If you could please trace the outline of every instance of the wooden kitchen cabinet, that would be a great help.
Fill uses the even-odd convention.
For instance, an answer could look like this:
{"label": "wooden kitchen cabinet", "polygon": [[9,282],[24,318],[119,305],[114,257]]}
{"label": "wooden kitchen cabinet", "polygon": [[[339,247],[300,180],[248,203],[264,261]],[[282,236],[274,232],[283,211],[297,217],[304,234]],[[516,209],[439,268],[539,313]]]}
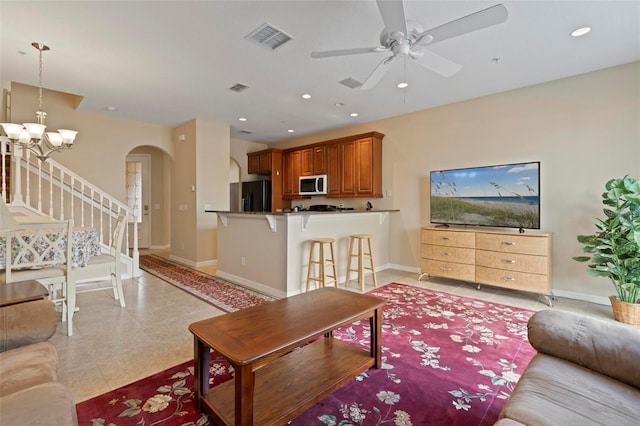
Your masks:
{"label": "wooden kitchen cabinet", "polygon": [[273,167],[273,152],[281,152],[281,150],[269,149],[246,154],[248,155],[248,174],[261,174],[268,175],[272,173]]}
{"label": "wooden kitchen cabinet", "polygon": [[286,197],[292,197],[299,196],[299,178],[301,175],[301,150],[284,152],[283,157],[284,184],[283,195]]}
{"label": "wooden kitchen cabinet", "polygon": [[289,149],[284,151],[284,197],[299,197],[298,190],[299,176],[327,174],[327,197],[332,198],[382,197],[382,144],[383,134],[376,131]]}

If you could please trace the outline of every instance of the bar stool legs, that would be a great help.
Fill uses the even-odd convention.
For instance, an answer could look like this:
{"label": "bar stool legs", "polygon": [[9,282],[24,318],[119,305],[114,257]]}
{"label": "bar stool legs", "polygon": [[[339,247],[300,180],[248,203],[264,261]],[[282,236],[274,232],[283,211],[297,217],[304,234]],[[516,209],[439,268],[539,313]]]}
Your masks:
{"label": "bar stool legs", "polygon": [[[334,239],[330,238],[316,239],[310,240],[310,250],[306,289],[309,292],[312,282],[316,282],[318,287],[325,287],[326,285],[333,284],[338,287],[336,264],[335,263]],[[318,258],[315,257],[315,249],[318,248]],[[328,252],[326,252],[326,245],[328,245]]]}
{"label": "bar stool legs", "polygon": [[[372,272],[373,288],[377,287],[377,282],[372,251],[372,247],[371,243],[372,237],[366,234],[354,234],[349,236],[349,243],[345,287],[348,287],[350,281],[351,271],[356,272],[358,281],[361,291],[365,291],[364,273],[368,270]],[[364,257],[367,257],[369,261],[369,266],[364,266]],[[357,261],[357,267],[352,269],[352,264],[355,257]],[[368,252],[364,252],[364,242],[366,239]],[[356,253],[353,253],[354,243],[357,244],[356,249],[357,249]]]}

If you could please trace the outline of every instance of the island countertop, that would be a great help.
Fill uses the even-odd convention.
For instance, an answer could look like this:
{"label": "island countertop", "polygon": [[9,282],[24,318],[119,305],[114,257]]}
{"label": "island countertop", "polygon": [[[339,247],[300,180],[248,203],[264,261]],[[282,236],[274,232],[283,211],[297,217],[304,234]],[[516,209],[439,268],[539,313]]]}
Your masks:
{"label": "island countertop", "polygon": [[322,211],[303,210],[299,211],[260,212],[246,211],[241,212],[237,211],[205,210],[206,213],[234,214],[245,215],[275,215],[282,216],[295,215],[338,214],[367,213],[380,213],[399,212],[399,209],[377,209],[365,210],[367,209],[349,210],[344,210]]}

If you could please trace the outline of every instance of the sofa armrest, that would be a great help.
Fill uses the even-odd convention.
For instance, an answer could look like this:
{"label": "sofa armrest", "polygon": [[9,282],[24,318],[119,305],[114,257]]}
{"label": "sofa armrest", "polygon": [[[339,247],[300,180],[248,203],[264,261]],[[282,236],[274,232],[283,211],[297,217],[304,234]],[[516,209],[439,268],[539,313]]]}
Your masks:
{"label": "sofa armrest", "polygon": [[528,323],[528,337],[531,344],[538,352],[566,360],[640,389],[640,369],[637,364],[640,359],[640,328],[620,323],[609,322],[586,316],[563,311],[549,310],[544,310],[536,313],[531,317]]}
{"label": "sofa armrest", "polygon": [[39,300],[11,305],[0,308],[0,352],[2,352],[30,344],[48,340],[55,333],[57,325],[57,318],[54,303],[48,300]]}

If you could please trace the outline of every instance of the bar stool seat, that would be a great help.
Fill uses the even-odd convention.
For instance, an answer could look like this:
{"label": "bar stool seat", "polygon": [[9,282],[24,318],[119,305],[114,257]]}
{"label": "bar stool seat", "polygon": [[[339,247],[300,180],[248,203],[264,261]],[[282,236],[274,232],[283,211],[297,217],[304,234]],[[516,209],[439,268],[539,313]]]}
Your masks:
{"label": "bar stool seat", "polygon": [[[353,234],[349,236],[349,241],[345,287],[348,287],[350,282],[351,272],[355,272],[357,275],[358,283],[360,287],[361,291],[365,292],[365,283],[364,279],[365,271],[371,271],[373,283],[373,288],[377,287],[377,283],[372,250],[372,236],[367,234]],[[355,257],[357,264],[356,268],[352,268],[352,264]],[[368,252],[364,252],[364,242],[367,241],[367,248]],[[365,266],[365,256],[368,261],[368,266]],[[354,244],[356,248],[356,253],[353,252]]]}
{"label": "bar stool seat", "polygon": [[[336,265],[335,262],[335,251],[334,247],[335,239],[331,238],[318,238],[309,240],[310,244],[309,260],[307,278],[306,291],[310,290],[312,282],[315,282],[318,287],[324,287],[331,284],[338,286]],[[316,248],[318,253],[316,258]]]}

